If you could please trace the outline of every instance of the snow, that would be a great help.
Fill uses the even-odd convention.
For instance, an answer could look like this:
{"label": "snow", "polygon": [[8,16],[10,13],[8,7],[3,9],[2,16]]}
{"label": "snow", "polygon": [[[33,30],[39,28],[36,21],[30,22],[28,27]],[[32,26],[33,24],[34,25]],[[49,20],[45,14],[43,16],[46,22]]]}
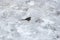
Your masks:
{"label": "snow", "polygon": [[[0,0],[0,40],[60,40],[60,13],[59,15],[60,11],[59,13],[60,9],[60,5],[59,7],[60,1],[60,0]],[[30,21],[24,20],[29,17],[30,17],[31,17],[31,20]]]}

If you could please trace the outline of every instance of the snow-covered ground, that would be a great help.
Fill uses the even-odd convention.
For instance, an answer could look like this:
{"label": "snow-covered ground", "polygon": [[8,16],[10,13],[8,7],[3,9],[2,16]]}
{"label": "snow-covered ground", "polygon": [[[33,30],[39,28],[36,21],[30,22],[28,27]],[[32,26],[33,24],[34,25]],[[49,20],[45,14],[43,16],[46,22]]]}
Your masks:
{"label": "snow-covered ground", "polygon": [[0,0],[0,40],[60,40],[60,0]]}

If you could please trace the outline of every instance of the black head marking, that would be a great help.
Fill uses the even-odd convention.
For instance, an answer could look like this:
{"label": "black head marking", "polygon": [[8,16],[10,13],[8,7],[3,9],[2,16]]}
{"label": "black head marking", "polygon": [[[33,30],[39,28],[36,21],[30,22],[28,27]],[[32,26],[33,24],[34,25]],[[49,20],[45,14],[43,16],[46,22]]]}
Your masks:
{"label": "black head marking", "polygon": [[24,20],[30,21],[31,19],[31,17],[29,17]]}

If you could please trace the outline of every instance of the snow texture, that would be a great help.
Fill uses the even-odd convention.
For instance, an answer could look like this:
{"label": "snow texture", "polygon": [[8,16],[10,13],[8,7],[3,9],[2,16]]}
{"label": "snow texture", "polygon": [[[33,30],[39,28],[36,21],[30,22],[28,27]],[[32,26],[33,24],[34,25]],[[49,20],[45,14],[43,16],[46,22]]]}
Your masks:
{"label": "snow texture", "polygon": [[0,0],[0,40],[60,40],[60,0]]}

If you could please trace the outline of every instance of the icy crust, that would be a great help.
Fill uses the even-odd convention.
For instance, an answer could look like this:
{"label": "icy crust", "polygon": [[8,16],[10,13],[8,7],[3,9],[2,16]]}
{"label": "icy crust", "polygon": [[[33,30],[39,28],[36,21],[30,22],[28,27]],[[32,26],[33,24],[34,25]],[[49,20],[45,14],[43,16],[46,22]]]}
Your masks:
{"label": "icy crust", "polygon": [[[60,1],[58,0],[0,0],[0,40],[60,40],[60,19],[59,21],[60,17],[60,8],[59,10],[60,6],[59,8]],[[30,17],[31,17],[31,19],[26,19]]]}

